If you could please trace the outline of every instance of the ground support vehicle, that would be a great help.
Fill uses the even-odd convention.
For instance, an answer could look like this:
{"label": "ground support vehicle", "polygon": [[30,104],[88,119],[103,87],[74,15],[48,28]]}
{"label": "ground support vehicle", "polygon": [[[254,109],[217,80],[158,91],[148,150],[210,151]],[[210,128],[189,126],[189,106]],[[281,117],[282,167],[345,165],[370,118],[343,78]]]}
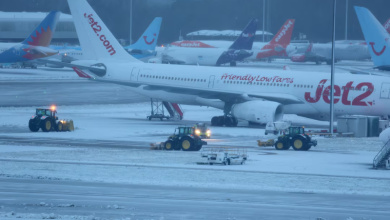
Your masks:
{"label": "ground support vehicle", "polygon": [[195,134],[201,137],[202,138],[206,138],[206,139],[211,137],[211,132],[208,128],[205,123],[196,123],[194,127],[195,130]]}
{"label": "ground support vehicle", "polygon": [[239,164],[244,165],[248,157],[247,150],[247,148],[231,147],[210,147],[206,149],[204,149],[201,153],[201,157],[206,157],[208,162],[210,165],[217,164],[230,165],[235,164]]}
{"label": "ground support vehicle", "polygon": [[280,133],[284,132],[291,126],[291,122],[289,121],[280,121],[276,122],[269,122],[266,124],[265,131],[265,135],[272,134],[276,135]]}
{"label": "ground support vehicle", "polygon": [[43,132],[58,131],[74,131],[74,127],[73,120],[59,120],[57,116],[56,115],[57,112],[54,107],[50,109],[45,109],[37,108],[36,110],[36,114],[31,117],[29,121],[29,127],[30,131],[35,132],[39,131],[40,128]]}
{"label": "ground support vehicle", "polygon": [[274,139],[270,139],[266,141],[257,140],[259,148],[260,147],[274,146],[275,142],[275,141]]}
{"label": "ground support vehicle", "polygon": [[173,150],[194,151],[199,151],[202,147],[203,145],[207,145],[207,142],[203,141],[200,136],[199,136],[195,133],[195,129],[192,127],[178,127],[177,129],[176,127],[174,134],[170,136],[166,142],[164,144],[164,149],[167,150]]}
{"label": "ground support vehicle", "polygon": [[287,150],[292,146],[294,150],[301,151],[305,151],[309,150],[312,146],[316,146],[317,145],[317,141],[312,139],[309,135],[305,134],[304,128],[302,127],[289,127],[288,132],[286,135],[282,135],[278,137],[277,141],[275,143],[275,149],[278,150]]}

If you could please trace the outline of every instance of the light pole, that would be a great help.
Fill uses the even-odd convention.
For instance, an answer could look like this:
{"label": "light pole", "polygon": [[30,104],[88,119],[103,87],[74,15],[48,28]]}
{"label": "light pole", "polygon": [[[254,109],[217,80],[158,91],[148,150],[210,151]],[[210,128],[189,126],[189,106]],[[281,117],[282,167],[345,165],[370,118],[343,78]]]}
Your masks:
{"label": "light pole", "polygon": [[132,43],[132,15],[133,3],[132,5],[133,1],[134,0],[130,0],[130,41],[129,39],[130,43],[131,46]]}
{"label": "light pole", "polygon": [[347,40],[347,36],[348,24],[348,0],[346,0],[346,16],[345,21],[346,19],[345,23],[346,21],[345,26],[345,40]]}
{"label": "light pole", "polygon": [[336,14],[336,0],[333,0],[333,23],[332,42],[332,55],[331,74],[331,79],[330,98],[330,132],[332,138],[333,136],[334,116],[334,75],[335,53],[335,34]]}
{"label": "light pole", "polygon": [[265,1],[267,0],[263,0],[263,31],[262,29],[263,33],[263,42],[265,42]]}

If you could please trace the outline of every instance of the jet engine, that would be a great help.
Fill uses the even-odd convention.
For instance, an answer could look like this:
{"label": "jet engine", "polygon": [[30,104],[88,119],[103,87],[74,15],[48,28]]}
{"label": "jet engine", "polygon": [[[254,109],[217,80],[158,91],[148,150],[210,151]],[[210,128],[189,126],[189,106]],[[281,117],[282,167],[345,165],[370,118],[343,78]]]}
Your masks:
{"label": "jet engine", "polygon": [[306,59],[305,55],[301,55],[297,54],[298,55],[294,55],[291,57],[291,61],[294,62],[305,62],[306,60]]}
{"label": "jet engine", "polygon": [[283,107],[280,103],[268,101],[250,101],[242,103],[233,105],[231,111],[234,117],[252,122],[259,123],[263,123],[279,121],[283,120]]}

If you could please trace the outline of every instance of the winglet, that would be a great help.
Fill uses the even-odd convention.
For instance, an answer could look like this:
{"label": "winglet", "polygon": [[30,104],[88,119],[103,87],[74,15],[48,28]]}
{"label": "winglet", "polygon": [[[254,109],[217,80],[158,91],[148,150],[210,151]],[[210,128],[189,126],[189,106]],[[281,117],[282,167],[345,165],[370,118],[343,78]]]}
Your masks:
{"label": "winglet", "polygon": [[253,42],[254,40],[257,27],[258,19],[252,19],[240,35],[230,47],[229,49],[242,50],[240,49],[247,50],[252,50]]}
{"label": "winglet", "polygon": [[161,17],[156,17],[145,31],[138,40],[137,42],[131,45],[125,47],[125,49],[130,49],[149,50],[155,50],[156,45],[158,40],[162,19]]}
{"label": "winglet", "polygon": [[38,46],[48,47],[51,43],[52,37],[55,31],[59,16],[60,16],[61,12],[57,11],[51,11],[45,18],[34,30],[22,43],[23,44],[29,45]]}
{"label": "winglet", "polygon": [[84,78],[93,78],[90,76],[89,75],[78,68],[76,67],[72,67],[72,69],[76,72],[79,77]]}

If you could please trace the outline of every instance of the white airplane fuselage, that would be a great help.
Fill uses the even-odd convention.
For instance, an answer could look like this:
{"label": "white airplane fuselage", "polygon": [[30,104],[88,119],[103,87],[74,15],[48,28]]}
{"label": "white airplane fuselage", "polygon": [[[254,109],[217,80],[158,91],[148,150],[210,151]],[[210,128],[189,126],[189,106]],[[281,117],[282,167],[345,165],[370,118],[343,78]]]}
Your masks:
{"label": "white airplane fuselage", "polygon": [[[108,73],[103,77],[96,77],[96,80],[105,81],[111,83],[123,84],[135,82],[146,85],[132,88],[133,91],[142,95],[180,104],[197,105],[204,105],[198,100],[203,98],[195,94],[186,94],[177,90],[165,91],[157,89],[149,89],[147,85],[190,88],[212,92],[232,92],[244,94],[258,94],[291,95],[302,101],[302,104],[287,104],[283,106],[285,114],[295,114],[320,120],[329,120],[329,90],[330,86],[329,74],[319,73],[311,73],[309,78],[307,72],[249,69],[200,67],[190,67],[173,65],[126,63],[105,63]],[[386,77],[341,74],[336,76],[335,85],[335,115],[363,115],[378,116],[389,115],[390,103],[389,95],[390,89],[390,78]]]}

